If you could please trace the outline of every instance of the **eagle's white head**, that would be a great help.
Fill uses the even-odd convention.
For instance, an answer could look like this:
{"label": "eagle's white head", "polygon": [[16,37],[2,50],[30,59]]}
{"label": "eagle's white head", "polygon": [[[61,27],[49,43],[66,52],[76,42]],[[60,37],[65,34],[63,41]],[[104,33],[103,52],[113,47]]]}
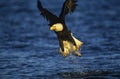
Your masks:
{"label": "eagle's white head", "polygon": [[57,24],[53,24],[50,28],[50,30],[52,30],[58,32],[63,30],[63,25],[60,23],[55,23]]}

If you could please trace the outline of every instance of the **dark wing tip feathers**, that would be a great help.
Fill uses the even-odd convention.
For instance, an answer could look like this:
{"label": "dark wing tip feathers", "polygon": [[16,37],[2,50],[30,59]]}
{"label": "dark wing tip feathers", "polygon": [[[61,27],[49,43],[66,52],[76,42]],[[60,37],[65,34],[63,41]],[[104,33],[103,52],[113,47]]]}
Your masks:
{"label": "dark wing tip feathers", "polygon": [[[37,6],[40,11],[41,11],[41,16],[43,12],[42,8],[43,9],[41,2],[38,0],[37,1]],[[44,17],[45,17],[45,16],[44,15]]]}
{"label": "dark wing tip feathers", "polygon": [[37,1],[37,6],[40,10],[42,7],[41,2],[38,0]]}
{"label": "dark wing tip feathers", "polygon": [[44,8],[42,6],[41,2],[38,0],[37,1],[37,6],[40,11],[41,11],[40,15],[41,15],[45,18],[46,18],[47,21],[48,19],[46,15],[45,16]]}
{"label": "dark wing tip feathers", "polygon": [[40,1],[38,0],[37,1],[37,6],[40,11],[40,13],[46,20],[50,22],[50,24],[51,24],[55,23],[58,19],[58,17],[46,9],[47,8],[42,7],[42,5]]}
{"label": "dark wing tip feathers", "polygon": [[79,0],[66,0],[63,5],[61,13],[60,13],[59,17],[63,19],[65,18],[65,14],[66,15],[69,13],[73,13],[76,8],[77,4],[77,1]]}
{"label": "dark wing tip feathers", "polygon": [[[76,2],[77,4],[77,0],[69,0],[68,5],[67,3],[67,8],[68,8],[70,13],[74,11],[77,5]],[[68,0],[66,0],[66,1],[67,1]]]}

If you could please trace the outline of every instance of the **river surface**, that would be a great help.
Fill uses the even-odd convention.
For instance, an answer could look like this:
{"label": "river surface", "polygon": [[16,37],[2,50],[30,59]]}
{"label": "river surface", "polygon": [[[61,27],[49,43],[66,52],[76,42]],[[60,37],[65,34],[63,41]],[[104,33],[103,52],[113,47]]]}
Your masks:
{"label": "river surface", "polygon": [[[84,42],[84,44],[81,48],[82,57],[77,57],[72,55],[68,56],[65,60],[58,52],[58,47],[59,49],[58,41],[54,32],[49,30],[48,22],[41,16],[38,9],[36,5],[37,0],[0,0],[0,79],[62,79],[66,78],[71,79],[69,78],[92,79],[120,79],[120,0],[78,0],[78,6],[73,14],[70,14],[66,16],[66,23],[69,29],[71,30],[75,37]],[[44,7],[58,16],[60,12],[64,0],[41,0]]]}

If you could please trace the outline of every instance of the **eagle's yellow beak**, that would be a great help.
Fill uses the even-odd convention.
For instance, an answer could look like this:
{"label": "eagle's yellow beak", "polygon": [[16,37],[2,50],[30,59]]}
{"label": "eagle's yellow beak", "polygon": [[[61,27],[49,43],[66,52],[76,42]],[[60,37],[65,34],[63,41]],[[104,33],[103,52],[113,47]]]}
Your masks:
{"label": "eagle's yellow beak", "polygon": [[55,30],[55,27],[51,26],[50,29],[51,30]]}

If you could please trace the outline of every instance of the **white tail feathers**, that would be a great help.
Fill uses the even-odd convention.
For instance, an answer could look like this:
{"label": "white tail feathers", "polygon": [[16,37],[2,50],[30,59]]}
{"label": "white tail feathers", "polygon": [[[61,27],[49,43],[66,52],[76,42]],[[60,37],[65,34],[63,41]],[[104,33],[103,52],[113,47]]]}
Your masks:
{"label": "white tail feathers", "polygon": [[64,51],[62,51],[60,47],[59,51],[63,56],[64,57],[65,57],[71,53],[75,54],[73,55],[81,56],[80,51],[79,53],[79,48],[82,46],[83,42],[82,42],[77,39],[72,35],[73,38],[76,44],[76,46],[72,44],[72,43],[66,40],[67,41],[63,41]]}

